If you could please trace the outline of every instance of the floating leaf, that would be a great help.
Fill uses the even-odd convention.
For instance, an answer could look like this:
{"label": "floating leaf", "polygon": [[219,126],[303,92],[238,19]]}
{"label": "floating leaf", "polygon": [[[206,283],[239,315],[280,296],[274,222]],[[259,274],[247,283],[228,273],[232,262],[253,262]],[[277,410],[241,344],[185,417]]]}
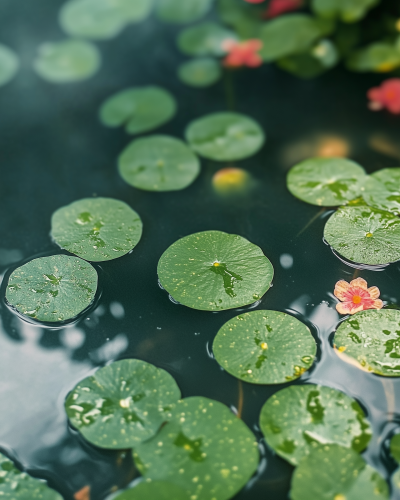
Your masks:
{"label": "floating leaf", "polygon": [[88,42],[78,40],[69,39],[58,42],[46,43],[41,45],[38,50],[38,56],[34,63],[34,70],[44,79],[53,83],[66,83],[86,79],[94,75],[100,67],[101,61],[100,54],[96,46]]}
{"label": "floating leaf", "polygon": [[220,78],[222,73],[220,63],[212,58],[197,58],[182,64],[178,70],[178,75],[181,81],[189,86],[198,87],[206,87],[216,83]]}
{"label": "floating leaf", "polygon": [[175,484],[165,481],[156,481],[146,482],[142,481],[133,488],[128,489],[119,495],[115,497],[115,500],[189,500],[188,496],[182,488]]}
{"label": "floating leaf", "polygon": [[325,226],[324,236],[329,245],[342,256],[353,262],[370,265],[380,265],[394,262],[400,259],[400,219],[389,212],[369,207],[347,207],[339,209],[330,217]]}
{"label": "floating leaf", "polygon": [[392,456],[399,465],[400,463],[400,434],[395,434],[392,438],[390,442],[390,451]]}
{"label": "floating leaf", "polygon": [[385,168],[387,169],[382,169],[368,176],[362,188],[362,195],[367,204],[376,208],[383,210],[387,210],[397,215],[400,215],[400,168]]}
{"label": "floating leaf", "polygon": [[262,18],[263,9],[258,9],[242,1],[240,2],[234,2],[231,0],[218,0],[217,4],[219,17],[223,23],[228,25],[234,29],[240,39],[246,39],[258,37],[259,32],[262,27],[265,24]]}
{"label": "floating leaf", "polygon": [[307,384],[292,386],[279,391],[266,401],[260,415],[260,427],[269,446],[280,456],[296,466],[304,456],[308,455],[315,446],[336,443],[352,449],[358,452],[362,451],[367,445],[371,437],[371,429],[359,404],[341,392],[328,387]]}
{"label": "floating leaf", "polygon": [[262,146],[265,140],[264,132],[258,124],[250,118],[242,114],[226,112],[214,113],[195,120],[189,124],[185,132],[186,139],[192,148],[203,157],[219,161],[228,161],[246,158],[256,153]]}
{"label": "floating leaf", "polygon": [[192,397],[181,400],[173,409],[171,419],[154,438],[135,447],[133,454],[136,465],[146,480],[165,480],[175,483],[183,488],[189,497],[199,500],[226,500],[233,497],[247,482],[256,470],[259,458],[256,439],[245,424],[239,419],[225,406],[219,402],[201,397]]}
{"label": "floating leaf", "polygon": [[4,85],[10,81],[14,77],[17,72],[19,68],[19,61],[17,55],[11,49],[4,45],[0,44],[0,86]]}
{"label": "floating leaf", "polygon": [[16,269],[10,276],[6,292],[6,300],[22,314],[43,322],[53,322],[64,321],[75,317],[90,305],[95,296],[98,278],[96,270],[88,263],[79,258],[63,255],[56,255],[35,259]]}
{"label": "floating leaf", "polygon": [[366,176],[364,169],[357,164],[349,160],[342,158],[312,158],[299,163],[290,170],[287,176],[287,186],[290,192],[296,197],[308,203],[320,206],[334,206],[346,203],[359,195]]}
{"label": "floating leaf", "polygon": [[180,391],[175,381],[169,373],[141,360],[130,359],[115,362],[99,370],[92,376],[85,379],[78,384],[68,396],[65,403],[66,412],[73,426],[78,429],[86,440],[99,447],[113,449],[124,449],[131,448],[155,435],[162,424],[168,420],[171,409],[180,397]]}
{"label": "floating leaf", "polygon": [[364,17],[370,9],[376,5],[380,0],[312,0],[312,8],[317,15],[325,18],[332,19],[340,18],[343,22],[352,23],[358,21]]}
{"label": "floating leaf", "polygon": [[219,331],[213,343],[213,352],[218,363],[228,372],[234,376],[247,382],[262,384],[272,384],[283,383],[300,377],[312,365],[316,352],[316,344],[308,327],[292,316],[281,312],[265,310],[259,310],[239,315],[225,323]]}
{"label": "floating leaf", "polygon": [[319,446],[300,462],[299,466],[295,469],[292,481],[290,495],[291,500],[308,500],[312,499],[325,500],[359,500],[363,499],[374,500],[385,500],[389,498],[389,490],[386,482],[377,471],[371,467],[353,450],[334,444]]}
{"label": "floating leaf", "polygon": [[107,99],[102,105],[100,109],[100,119],[104,125],[111,127],[116,127],[125,125],[126,132],[132,134],[142,133],[156,128],[170,120],[176,114],[176,102],[174,97],[166,90],[160,87],[154,86],[145,86],[147,87],[129,88],[121,91]]}
{"label": "floating leaf", "polygon": [[124,149],[118,160],[120,173],[125,182],[137,188],[152,191],[168,191],[184,189],[192,183],[200,172],[200,163],[197,157],[186,145],[183,141],[170,136],[157,135],[133,141]]}
{"label": "floating leaf", "polygon": [[375,71],[376,72],[388,72],[400,66],[400,51],[393,45],[386,43],[377,42],[369,45],[350,54],[346,63],[349,69],[354,71],[363,72]]}
{"label": "floating leaf", "polygon": [[221,56],[225,54],[223,47],[224,40],[237,40],[237,35],[232,31],[227,29],[219,24],[211,22],[207,22],[184,29],[180,34],[177,41],[179,49],[184,53],[191,56]]}
{"label": "floating leaf", "polygon": [[161,284],[176,301],[194,309],[214,311],[234,308],[250,304],[260,299],[269,288],[273,275],[273,268],[271,263],[260,248],[241,236],[228,234],[220,231],[204,231],[182,238],[171,245],[160,258],[158,265],[158,274]]}
{"label": "floating leaf", "polygon": [[90,261],[103,261],[115,259],[129,253],[138,243],[142,234],[142,222],[138,214],[124,202],[110,198],[86,198],[72,203],[57,210],[52,216],[52,226],[51,233],[56,243],[70,252]]}
{"label": "floating leaf", "polygon": [[398,468],[393,474],[391,478],[392,484],[394,488],[400,489],[400,468]]}
{"label": "floating leaf", "polygon": [[193,22],[203,17],[208,12],[214,0],[159,0],[157,10],[157,14],[160,20],[170,23],[184,24]]}

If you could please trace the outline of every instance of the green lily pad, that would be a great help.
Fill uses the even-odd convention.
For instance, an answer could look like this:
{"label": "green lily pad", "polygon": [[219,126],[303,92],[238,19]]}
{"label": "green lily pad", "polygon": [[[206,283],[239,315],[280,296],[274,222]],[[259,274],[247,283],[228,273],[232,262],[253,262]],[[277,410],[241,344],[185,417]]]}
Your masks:
{"label": "green lily pad", "polygon": [[159,261],[157,270],[159,279],[162,285],[174,299],[182,304],[195,309],[213,311],[235,308],[250,304],[260,299],[269,289],[273,275],[273,266],[260,248],[241,236],[229,234],[219,231],[205,231],[190,235],[180,239],[174,243],[164,252]]}
{"label": "green lily pad", "polygon": [[317,15],[324,18],[333,19],[340,18],[341,21],[348,23],[352,23],[358,21],[364,17],[370,9],[376,5],[380,0],[312,0],[312,8]]}
{"label": "green lily pad", "polygon": [[6,292],[6,298],[10,305],[26,316],[45,322],[53,322],[64,321],[75,317],[89,306],[95,297],[98,279],[96,270],[88,263],[79,258],[63,255],[54,255],[33,260],[16,269],[10,276]]}
{"label": "green lily pad", "polygon": [[393,474],[391,478],[391,481],[394,488],[400,489],[400,468],[398,468]]}
{"label": "green lily pad", "polygon": [[367,204],[376,208],[389,211],[397,215],[400,215],[400,168],[387,168],[378,171],[368,176],[362,188],[362,195]]}
{"label": "green lily pad", "polygon": [[334,342],[338,349],[346,355],[354,359],[365,369],[380,375],[387,376],[400,376],[400,335],[399,331],[400,317],[400,311],[393,309],[383,309],[381,310],[367,310],[357,313],[345,321],[341,323],[335,334]]}
{"label": "green lily pad", "polygon": [[210,10],[213,0],[159,0],[157,11],[157,15],[160,20],[170,23],[183,24],[194,22],[201,18]]}
{"label": "green lily pad", "polygon": [[346,62],[348,69],[359,72],[367,72],[371,71],[380,72],[385,72],[390,71],[400,66],[400,52],[395,45],[391,45],[387,43],[378,42],[371,44],[364,48],[357,50],[350,54]]}
{"label": "green lily pad", "polygon": [[359,207],[347,207],[339,209],[330,217],[325,226],[324,233],[324,238],[332,248],[345,258],[353,262],[370,265],[382,265],[400,260],[400,219],[391,213],[374,208],[361,206]]}
{"label": "green lily pad", "polygon": [[171,407],[180,399],[180,391],[173,377],[165,371],[141,360],[130,359],[115,362],[99,370],[92,376],[88,377],[79,383],[68,396],[65,402],[66,412],[72,424],[82,434],[85,439],[98,447],[112,449],[124,449],[131,448],[152,437],[157,433],[161,425],[170,418]]}
{"label": "green lily pad", "polygon": [[222,112],[220,113],[214,113],[195,120],[188,125],[185,132],[186,139],[194,151],[195,151],[203,157],[219,161],[227,161],[243,159],[253,155],[261,148],[265,141],[265,136],[263,131],[259,125],[252,119],[239,113]]}
{"label": "green lily pad", "polygon": [[212,58],[197,58],[182,64],[178,70],[178,75],[181,81],[189,86],[198,87],[206,87],[212,85],[218,81],[222,74],[220,63]]}
{"label": "green lily pad", "polygon": [[359,452],[365,449],[371,437],[371,428],[361,408],[358,403],[341,392],[328,387],[308,384],[288,387],[279,391],[266,401],[260,415],[260,426],[267,443],[279,455],[295,466],[318,445],[336,443]]}
{"label": "green lily pad", "polygon": [[364,169],[357,164],[349,160],[341,158],[313,158],[301,162],[293,167],[289,172],[287,176],[287,186],[290,192],[296,197],[308,203],[320,206],[334,206],[345,204],[359,195],[366,176]]}
{"label": "green lily pad", "polygon": [[138,214],[124,202],[109,198],[86,198],[72,203],[59,209],[52,215],[51,228],[51,235],[59,246],[89,261],[103,261],[115,259],[129,253],[138,243],[142,234],[142,222]]}
{"label": "green lily pad", "polygon": [[129,88],[119,92],[107,99],[102,105],[100,109],[100,119],[105,126],[112,127],[125,126],[126,132],[130,134],[136,134],[149,131],[162,125],[170,120],[175,114],[177,109],[175,98],[166,90],[157,86],[145,86],[147,87]]}
{"label": "green lily pad", "polygon": [[223,42],[227,40],[237,40],[237,35],[232,31],[227,29],[219,24],[211,22],[207,22],[184,29],[180,34],[177,41],[179,49],[184,53],[191,56],[220,56],[224,55],[226,51],[223,48]]}
{"label": "green lily pad", "polygon": [[0,86],[2,86],[9,82],[14,77],[17,72],[19,68],[19,61],[17,55],[11,49],[4,45],[0,44]]}
{"label": "green lily pad", "polygon": [[185,491],[177,485],[166,481],[156,481],[146,482],[142,481],[134,487],[126,490],[122,493],[114,498],[114,500],[189,500],[189,498]]}
{"label": "green lily pad", "polygon": [[200,162],[196,155],[188,148],[184,142],[173,137],[161,135],[156,135],[132,141],[123,151],[118,160],[120,174],[127,183],[139,189],[151,191],[171,191],[184,189],[194,181],[200,172]]}
{"label": "green lily pad", "polygon": [[312,365],[316,352],[316,344],[308,327],[292,316],[281,312],[265,310],[259,310],[239,315],[225,323],[219,331],[213,343],[213,352],[218,363],[230,374],[247,382],[259,384],[273,384],[284,383],[299,377]]}
{"label": "green lily pad", "polygon": [[259,458],[257,443],[253,434],[243,422],[239,419],[222,403],[201,397],[191,397],[179,401],[172,411],[171,419],[154,438],[135,447],[133,454],[136,466],[146,480],[166,480],[177,484],[185,490],[189,498],[196,498],[196,500],[226,500],[233,497],[248,481],[257,469]]}
{"label": "green lily pad", "polygon": [[319,446],[300,462],[293,475],[290,494],[291,500],[308,500],[312,499],[325,500],[359,500],[363,499],[374,500],[386,500],[390,497],[387,483],[378,472],[371,467],[353,450],[334,444]]}
{"label": "green lily pad", "polygon": [[0,488],[0,497],[5,500],[62,500],[62,496],[54,490],[48,487],[45,482],[34,478],[16,468],[13,462],[0,453],[0,473],[1,477]]}
{"label": "green lily pad", "polygon": [[101,56],[96,46],[89,42],[78,40],[69,39],[58,42],[48,42],[41,45],[38,50],[38,56],[34,63],[34,70],[44,79],[53,83],[65,83],[87,79],[95,74],[99,68],[101,63]]}
{"label": "green lily pad", "polygon": [[265,25],[262,15],[265,10],[265,5],[252,5],[243,1],[238,2],[230,0],[217,0],[218,15],[221,21],[234,29],[238,37],[245,40],[250,39],[259,38],[260,29]]}
{"label": "green lily pad", "polygon": [[392,456],[399,465],[400,463],[400,434],[395,434],[392,438],[390,442],[390,451]]}

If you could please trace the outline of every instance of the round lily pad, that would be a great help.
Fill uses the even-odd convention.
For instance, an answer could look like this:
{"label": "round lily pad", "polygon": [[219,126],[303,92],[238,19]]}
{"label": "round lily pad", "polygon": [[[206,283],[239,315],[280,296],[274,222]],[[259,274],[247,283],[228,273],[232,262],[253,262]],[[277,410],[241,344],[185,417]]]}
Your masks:
{"label": "round lily pad", "polygon": [[166,90],[157,86],[145,86],[147,87],[129,88],[121,91],[107,99],[102,105],[100,109],[100,119],[105,126],[112,127],[125,126],[126,132],[132,134],[136,134],[148,131],[158,127],[171,119],[176,114],[176,102],[173,96]]}
{"label": "round lily pad", "polygon": [[184,53],[191,56],[222,56],[226,52],[223,47],[224,40],[237,40],[237,35],[232,31],[227,29],[219,24],[211,22],[206,22],[185,29],[180,34],[178,38],[178,48]]}
{"label": "round lily pad", "polygon": [[382,210],[386,210],[398,215],[400,214],[400,168],[387,168],[378,171],[368,176],[362,190],[362,195],[366,203],[369,205]]}
{"label": "round lily pad", "polygon": [[252,119],[242,114],[226,112],[221,112],[208,115],[193,121],[188,126],[185,132],[186,139],[192,148],[203,157],[219,161],[227,161],[243,159],[256,153],[262,146],[265,140],[265,136],[263,131],[259,125]]}
{"label": "round lily pad", "polygon": [[45,322],[53,322],[64,321],[75,317],[89,306],[95,297],[98,279],[96,270],[87,262],[75,257],[63,255],[55,255],[47,257],[35,259],[16,269],[10,276],[6,292],[6,298],[10,305],[26,316]]}
{"label": "round lily pad", "polygon": [[11,49],[4,45],[0,44],[0,86],[4,85],[10,81],[14,77],[18,70],[19,66],[19,61],[17,55]]}
{"label": "round lily pad", "polygon": [[225,323],[219,331],[213,343],[213,352],[218,363],[228,372],[232,375],[247,382],[259,384],[273,384],[284,383],[299,377],[312,365],[316,352],[316,344],[308,327],[292,316],[281,312],[265,310],[257,310],[237,316]]}
{"label": "round lily pad", "polygon": [[57,244],[71,252],[89,261],[103,261],[115,259],[129,253],[138,243],[142,234],[142,222],[138,214],[124,202],[109,198],[88,198],[79,200],[59,209],[52,215],[51,226],[51,234]]}
{"label": "round lily pad", "polygon": [[390,451],[392,456],[399,465],[400,463],[400,434],[395,434],[392,438],[390,442]]}
{"label": "round lily pad", "polygon": [[400,376],[400,310],[390,309],[373,310],[371,309],[357,313],[345,321],[341,323],[335,334],[334,343],[340,352],[355,359],[363,368],[374,373],[385,376]]}
{"label": "round lily pad", "polygon": [[178,75],[181,81],[189,86],[198,87],[206,87],[216,83],[220,78],[222,73],[220,63],[212,58],[197,58],[182,64],[178,70]]}
{"label": "round lily pad", "polygon": [[98,49],[92,43],[80,40],[67,39],[59,42],[47,43],[41,45],[38,50],[38,56],[34,63],[34,70],[44,79],[53,83],[65,83],[87,79],[95,74],[99,68],[101,63],[101,58]]}
{"label": "round lily pad", "polygon": [[235,308],[250,304],[260,299],[270,287],[273,275],[273,266],[260,248],[241,236],[228,234],[220,231],[204,231],[187,236],[173,243],[162,255],[158,264],[158,276],[162,285],[175,300],[182,304],[195,309],[214,311]]}
{"label": "round lily pad", "polygon": [[141,360],[130,359],[115,362],[99,370],[92,376],[88,377],[79,383],[68,396],[65,403],[66,412],[73,426],[78,429],[85,439],[98,447],[112,449],[124,449],[131,448],[155,435],[158,431],[161,425],[169,419],[172,406],[180,399],[180,391],[175,381],[169,373]]}
{"label": "round lily pad", "polygon": [[120,174],[127,183],[139,189],[151,191],[171,191],[184,189],[194,181],[200,172],[200,162],[196,155],[188,148],[184,142],[173,137],[161,135],[156,135],[132,141],[123,151],[118,160]]}
{"label": "round lily pad", "polygon": [[318,445],[336,443],[359,452],[365,449],[371,437],[371,429],[360,406],[356,401],[337,390],[328,387],[308,384],[292,386],[279,391],[266,401],[260,415],[260,427],[269,446],[279,455],[295,466]]}
{"label": "round lily pad", "polygon": [[248,481],[257,469],[259,458],[257,443],[253,434],[243,422],[239,419],[222,403],[202,397],[192,397],[181,400],[173,409],[171,419],[154,438],[135,447],[133,454],[136,466],[146,480],[165,480],[175,483],[184,489],[188,496],[197,500],[226,500],[233,497]]}
{"label": "round lily pad", "polygon": [[189,498],[185,491],[177,485],[166,481],[157,481],[145,482],[143,481],[134,487],[126,490],[122,493],[114,498],[116,500],[189,500]]}
{"label": "round lily pad", "polygon": [[371,467],[353,450],[334,444],[319,446],[300,462],[293,475],[290,494],[291,500],[308,500],[312,499],[325,500],[359,500],[363,499],[374,500],[385,500],[389,498],[389,491],[387,483],[378,472]]}
{"label": "round lily pad", "polygon": [[203,17],[209,10],[213,1],[214,0],[185,0],[183,3],[182,0],[159,0],[157,10],[157,14],[160,20],[170,23],[184,24],[193,22]]}
{"label": "round lily pad", "polygon": [[296,197],[308,203],[320,206],[335,206],[344,204],[360,195],[362,185],[365,180],[366,176],[364,169],[357,164],[349,160],[342,158],[312,158],[299,163],[290,170],[287,176],[287,186],[290,192]]}
{"label": "round lily pad", "polygon": [[324,238],[332,248],[345,258],[353,262],[370,265],[382,265],[400,260],[400,219],[391,213],[374,208],[360,206],[341,208],[330,217],[325,226],[324,233]]}

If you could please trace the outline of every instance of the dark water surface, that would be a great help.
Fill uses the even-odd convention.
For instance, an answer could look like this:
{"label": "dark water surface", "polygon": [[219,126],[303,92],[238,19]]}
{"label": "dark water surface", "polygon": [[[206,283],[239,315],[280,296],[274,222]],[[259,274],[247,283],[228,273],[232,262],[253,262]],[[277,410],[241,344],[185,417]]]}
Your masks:
{"label": "dark water surface", "polygon": [[[194,90],[183,86],[174,75],[181,56],[175,48],[175,30],[152,20],[129,28],[112,41],[98,43],[103,56],[101,72],[83,83],[56,85],[41,80],[31,68],[38,44],[64,38],[56,20],[62,0],[2,0],[0,7],[0,40],[20,54],[22,67],[15,80],[0,90],[0,214],[0,271],[3,278],[2,298],[8,275],[15,267],[37,256],[61,253],[49,238],[50,216],[56,209],[75,200],[95,195],[113,197],[127,202],[141,215],[144,225],[143,239],[131,255],[94,265],[99,272],[101,293],[87,314],[72,325],[55,329],[27,323],[9,310],[1,299],[0,366],[0,448],[35,476],[45,478],[68,499],[83,486],[91,484],[93,500],[105,498],[115,486],[123,487],[137,475],[128,454],[97,449],[84,442],[68,425],[63,405],[66,394],[83,378],[111,360],[133,357],[145,360],[169,371],[176,379],[184,397],[199,395],[216,399],[238,411],[259,439],[262,458],[258,475],[236,498],[242,500],[287,499],[293,468],[266,448],[258,428],[258,417],[264,401],[283,386],[259,386],[242,383],[221,370],[209,351],[218,329],[239,310],[214,313],[197,311],[172,303],[157,283],[156,265],[163,251],[178,238],[198,231],[216,229],[242,235],[261,247],[276,268],[273,285],[256,308],[288,311],[310,325],[319,345],[318,361],[297,383],[312,382],[332,386],[356,398],[363,406],[374,429],[374,439],[363,456],[387,478],[395,466],[388,454],[387,439],[400,423],[400,380],[364,373],[340,360],[333,351],[329,341],[339,319],[332,293],[336,280],[352,278],[356,270],[341,262],[322,241],[323,227],[329,212],[298,201],[285,190],[285,173],[296,161],[320,152],[319,136],[325,136],[324,148],[334,148],[340,136],[349,149],[349,156],[371,172],[383,167],[398,165],[400,157],[399,119],[383,113],[374,114],[366,109],[365,90],[380,81],[381,77],[349,74],[339,69],[315,81],[302,82],[271,67],[241,72],[207,90]],[[111,94],[129,85],[159,84],[169,89],[178,99],[180,109],[174,120],[156,131],[181,137],[187,122],[208,112],[224,110],[233,103],[229,93],[233,90],[236,109],[260,121],[269,138],[264,148],[254,157],[235,164],[250,171],[255,185],[249,194],[234,198],[221,197],[212,190],[211,175],[224,165],[202,160],[202,175],[188,189],[174,193],[148,193],[127,186],[117,174],[116,157],[131,139],[121,130],[105,129],[96,117],[100,103]],[[400,264],[393,264],[378,272],[362,270],[358,274],[381,289],[382,298],[389,303],[400,303]]]}

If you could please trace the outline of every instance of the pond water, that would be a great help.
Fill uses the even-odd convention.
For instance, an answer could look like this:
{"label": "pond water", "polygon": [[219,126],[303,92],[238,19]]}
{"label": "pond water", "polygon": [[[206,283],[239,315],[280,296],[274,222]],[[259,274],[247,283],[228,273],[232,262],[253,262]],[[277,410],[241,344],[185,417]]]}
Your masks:
{"label": "pond water", "polygon": [[[348,149],[348,156],[363,165],[369,173],[388,166],[397,166],[400,159],[398,119],[383,113],[374,114],[366,108],[366,90],[380,81],[380,77],[350,74],[338,69],[314,81],[302,82],[270,66],[235,73],[207,90],[194,90],[182,85],[175,74],[182,57],[175,47],[176,30],[152,19],[127,29],[114,40],[98,43],[104,61],[98,75],[82,83],[55,85],[40,79],[30,66],[40,43],[64,38],[56,19],[62,0],[3,0],[0,7],[1,41],[14,49],[21,57],[21,69],[16,78],[0,90],[0,153],[1,169],[0,270],[2,277],[0,352],[0,449],[32,474],[45,479],[67,499],[84,486],[91,485],[93,500],[104,498],[117,487],[124,487],[138,475],[128,453],[99,450],[89,445],[68,425],[63,405],[65,397],[78,381],[113,359],[138,358],[164,368],[174,376],[184,396],[201,395],[221,401],[240,414],[259,439],[262,458],[257,476],[236,496],[237,500],[287,499],[293,468],[265,447],[258,425],[259,412],[268,397],[285,386],[256,386],[239,381],[220,369],[209,348],[220,326],[244,309],[214,313],[193,310],[173,303],[158,285],[156,266],[163,251],[179,238],[198,231],[213,229],[239,234],[260,246],[276,268],[273,286],[255,308],[289,312],[308,324],[318,342],[318,358],[312,369],[295,383],[315,382],[334,387],[357,399],[365,409],[375,434],[363,457],[387,478],[395,467],[388,454],[387,439],[400,423],[400,380],[367,374],[337,358],[329,342],[339,320],[332,291],[337,280],[361,276],[381,290],[381,298],[391,304],[400,303],[400,265],[395,263],[378,271],[353,269],[337,258],[323,241],[323,228],[330,211],[302,203],[286,191],[285,172],[298,161],[313,155]],[[122,129],[109,130],[101,125],[96,114],[105,98],[126,86],[158,84],[170,90],[178,98],[178,116],[157,131],[181,137],[188,121],[208,113],[233,108],[258,120],[267,134],[267,143],[257,155],[234,165],[247,170],[253,178],[252,190],[239,196],[221,196],[212,189],[211,176],[226,164],[203,160],[201,176],[188,188],[179,192],[153,193],[136,190],[123,182],[116,168],[116,157],[131,139]],[[14,268],[35,257],[62,253],[49,237],[51,214],[58,208],[80,198],[98,195],[126,201],[140,214],[144,224],[143,239],[130,255],[95,265],[101,282],[94,306],[74,324],[53,328],[27,323],[7,308],[4,301],[5,283]]]}

